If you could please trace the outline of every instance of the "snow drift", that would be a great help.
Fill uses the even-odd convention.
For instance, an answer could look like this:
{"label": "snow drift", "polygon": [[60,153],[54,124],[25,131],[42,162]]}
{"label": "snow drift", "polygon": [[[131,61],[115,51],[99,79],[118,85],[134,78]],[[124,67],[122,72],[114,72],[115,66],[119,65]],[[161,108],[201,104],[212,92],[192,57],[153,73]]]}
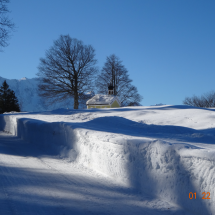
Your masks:
{"label": "snow drift", "polygon": [[[214,190],[215,182],[215,166],[214,127],[211,127],[215,116],[215,112],[211,110],[194,108],[183,106],[164,106],[160,107],[147,107],[76,111],[62,109],[58,111],[35,113],[5,114],[0,116],[0,129],[12,133],[33,144],[39,144],[57,152],[63,157],[68,157],[71,162],[76,162],[114,178],[131,187],[141,194],[143,192],[162,199],[179,205],[196,214],[215,214],[215,206],[214,202],[215,194]],[[202,192],[211,193],[205,196],[211,199],[202,199]],[[196,193],[196,198],[190,199],[189,192]]]}

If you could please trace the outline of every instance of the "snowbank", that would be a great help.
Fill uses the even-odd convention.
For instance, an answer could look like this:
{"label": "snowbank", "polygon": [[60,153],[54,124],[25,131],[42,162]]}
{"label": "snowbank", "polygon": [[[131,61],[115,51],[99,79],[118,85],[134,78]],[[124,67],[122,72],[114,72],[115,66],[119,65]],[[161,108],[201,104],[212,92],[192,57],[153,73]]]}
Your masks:
{"label": "snowbank", "polygon": [[[128,135],[120,130],[115,132],[110,132],[109,128],[110,124],[107,123],[107,130],[102,129],[102,125],[105,129],[104,123],[108,122],[108,118],[97,117],[97,119],[82,123],[60,122],[49,122],[36,119],[31,119],[21,114],[0,115],[0,129],[9,132],[22,138],[34,144],[39,144],[43,147],[47,147],[59,153],[63,157],[68,157],[72,162],[76,162],[121,181],[126,185],[135,189],[139,192],[149,193],[149,194],[177,204],[196,214],[215,214],[215,206],[214,202],[215,196],[214,188],[215,184],[215,153],[214,149],[204,148],[187,143],[171,142],[157,138],[138,136],[136,132],[132,135]],[[125,125],[128,120],[126,121],[120,117],[115,117],[117,123],[121,122]],[[210,192],[210,199],[202,199],[204,193]],[[191,191],[194,196],[192,200],[188,198]],[[85,111],[82,115],[86,116],[91,111]],[[134,131],[138,130],[137,126],[132,124]],[[131,108],[134,115],[136,110]],[[129,127],[122,128],[129,131]],[[51,118],[55,117],[50,114]],[[194,194],[196,192],[196,200]],[[118,128],[121,125],[117,124]]]}

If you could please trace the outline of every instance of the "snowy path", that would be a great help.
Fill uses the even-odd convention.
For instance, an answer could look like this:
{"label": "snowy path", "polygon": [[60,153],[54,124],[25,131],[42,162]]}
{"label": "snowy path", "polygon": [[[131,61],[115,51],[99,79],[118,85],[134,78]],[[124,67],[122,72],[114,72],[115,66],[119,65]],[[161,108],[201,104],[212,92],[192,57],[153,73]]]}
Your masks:
{"label": "snowy path", "polygon": [[182,214],[186,215],[191,214],[184,211],[178,207],[162,200],[154,197],[137,193],[130,189],[116,182],[111,179],[80,166],[59,158],[59,157],[31,144],[13,136],[0,131],[0,214],[5,215],[43,215],[100,214],[124,214],[138,214],[155,215]]}

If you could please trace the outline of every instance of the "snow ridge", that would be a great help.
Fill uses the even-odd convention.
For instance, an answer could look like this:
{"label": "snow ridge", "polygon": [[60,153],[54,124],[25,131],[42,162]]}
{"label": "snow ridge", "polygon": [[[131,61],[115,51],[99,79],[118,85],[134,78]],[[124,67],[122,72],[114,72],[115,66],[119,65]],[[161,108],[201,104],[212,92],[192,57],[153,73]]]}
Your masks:
{"label": "snow ridge", "polygon": [[[139,193],[147,193],[150,195],[175,204],[195,214],[215,214],[215,204],[213,203],[215,196],[215,192],[214,188],[215,182],[214,153],[215,155],[213,128],[205,127],[213,122],[214,116],[214,111],[203,109],[199,109],[183,106],[162,106],[160,107],[144,107],[96,110],[64,110],[27,114],[6,114],[0,116],[0,130],[4,130],[32,143],[59,153],[61,157],[69,159],[71,162],[83,165],[102,174],[115,179]],[[210,192],[210,199],[202,199],[202,192]],[[197,199],[189,199],[189,192],[196,193]],[[196,120],[188,120],[187,116],[191,117]],[[165,119],[169,124],[164,125]],[[150,120],[150,124],[145,123]]]}

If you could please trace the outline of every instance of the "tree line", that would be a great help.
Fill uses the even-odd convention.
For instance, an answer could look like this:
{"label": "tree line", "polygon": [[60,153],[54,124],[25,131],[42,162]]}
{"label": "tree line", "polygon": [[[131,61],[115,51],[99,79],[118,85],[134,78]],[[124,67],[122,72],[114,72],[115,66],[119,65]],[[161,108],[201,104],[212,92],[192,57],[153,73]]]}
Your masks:
{"label": "tree line", "polygon": [[208,108],[215,107],[215,92],[213,91],[206,93],[200,96],[197,96],[195,95],[191,97],[186,97],[183,102],[183,104],[191,106],[199,107],[204,108]]}
{"label": "tree line", "polygon": [[78,109],[80,103],[88,98],[88,92],[96,90],[98,93],[107,94],[108,85],[111,84],[114,89],[114,95],[119,97],[122,106],[128,106],[139,105],[143,97],[138,92],[136,87],[132,84],[132,80],[129,78],[128,71],[117,56],[113,54],[107,57],[106,61],[100,73],[96,65],[97,61],[95,58],[95,49],[90,45],[84,45],[82,41],[72,38],[68,35],[61,35],[54,43],[52,47],[45,52],[45,57],[40,59],[39,70],[37,74],[41,81],[39,85],[39,95],[45,98],[50,103],[58,102],[65,99],[72,98],[74,99],[74,109]]}

